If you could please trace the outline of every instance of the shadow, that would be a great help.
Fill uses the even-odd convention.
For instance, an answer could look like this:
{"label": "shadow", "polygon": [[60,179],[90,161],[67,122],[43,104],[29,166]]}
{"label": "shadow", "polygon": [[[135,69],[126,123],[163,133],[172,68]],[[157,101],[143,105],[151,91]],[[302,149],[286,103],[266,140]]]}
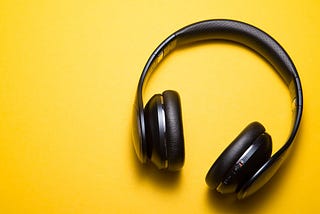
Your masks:
{"label": "shadow", "polygon": [[160,170],[150,162],[145,163],[147,164],[142,164],[138,159],[135,153],[133,146],[130,147],[130,151],[131,159],[132,161],[133,171],[137,180],[141,183],[147,182],[152,184],[154,187],[159,188],[163,190],[172,190],[178,187],[181,182],[179,182],[181,179],[181,171],[172,172],[170,171]]}
{"label": "shadow", "polygon": [[217,209],[223,213],[256,213],[260,206],[272,198],[272,194],[276,193],[275,189],[280,189],[285,181],[285,179],[289,179],[286,173],[290,168],[294,166],[295,159],[297,156],[297,152],[300,145],[299,142],[301,142],[300,138],[304,128],[303,125],[303,121],[302,119],[299,130],[296,136],[294,144],[292,145],[291,152],[278,171],[271,179],[270,181],[254,194],[243,200],[238,200],[234,194],[230,195],[223,195],[214,190],[208,189],[207,192],[207,203],[209,207],[216,211]]}

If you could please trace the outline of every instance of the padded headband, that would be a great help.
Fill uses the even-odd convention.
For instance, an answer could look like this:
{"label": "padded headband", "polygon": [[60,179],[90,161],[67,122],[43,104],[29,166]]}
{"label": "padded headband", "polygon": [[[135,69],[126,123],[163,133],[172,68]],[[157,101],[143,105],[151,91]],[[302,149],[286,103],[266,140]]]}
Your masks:
{"label": "padded headband", "polygon": [[238,43],[251,49],[260,55],[272,65],[283,80],[289,89],[293,104],[293,108],[294,118],[292,126],[292,130],[287,140],[284,144],[261,168],[247,183],[247,187],[243,188],[245,192],[238,193],[245,197],[248,190],[248,194],[263,185],[277,170],[286,156],[288,149],[292,143],[297,132],[300,122],[302,114],[303,98],[301,84],[298,74],[294,65],[289,56],[279,43],[266,33],[259,29],[251,25],[238,21],[217,19],[204,21],[192,24],[181,29],[172,34],[157,47],[149,58],[140,77],[135,100],[134,119],[138,124],[134,124],[134,145],[139,158],[142,162],[146,162],[146,157],[144,157],[146,146],[144,117],[143,110],[143,101],[142,94],[145,82],[147,82],[148,77],[161,61],[166,56],[172,51],[177,48],[197,42],[215,40],[224,40]]}

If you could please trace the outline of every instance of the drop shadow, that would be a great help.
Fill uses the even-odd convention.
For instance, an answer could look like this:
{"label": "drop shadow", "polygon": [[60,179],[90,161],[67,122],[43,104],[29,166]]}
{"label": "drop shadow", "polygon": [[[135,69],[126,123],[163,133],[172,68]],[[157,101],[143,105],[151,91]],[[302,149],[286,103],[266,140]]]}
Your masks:
{"label": "drop shadow", "polygon": [[243,200],[238,200],[235,195],[223,195],[214,190],[207,189],[207,203],[209,207],[216,211],[217,209],[223,213],[256,213],[260,206],[265,202],[272,197],[272,194],[275,194],[275,189],[282,188],[281,186],[285,180],[289,178],[286,173],[289,169],[289,168],[294,166],[293,162],[295,162],[294,160],[297,156],[297,152],[300,145],[299,142],[301,142],[301,135],[303,132],[304,127],[303,126],[303,121],[301,121],[300,128],[295,138],[295,142],[287,159],[280,168],[278,172],[273,176],[271,180],[258,191],[254,194]]}
{"label": "drop shadow", "polygon": [[161,188],[161,190],[172,190],[178,188],[181,178],[181,171],[172,172],[170,171],[160,170],[156,168],[153,164],[149,162],[145,164],[142,164],[138,159],[135,153],[133,146],[132,146],[130,147],[129,147],[131,151],[130,152],[134,174],[137,180],[141,183],[147,182],[152,184],[155,188]]}

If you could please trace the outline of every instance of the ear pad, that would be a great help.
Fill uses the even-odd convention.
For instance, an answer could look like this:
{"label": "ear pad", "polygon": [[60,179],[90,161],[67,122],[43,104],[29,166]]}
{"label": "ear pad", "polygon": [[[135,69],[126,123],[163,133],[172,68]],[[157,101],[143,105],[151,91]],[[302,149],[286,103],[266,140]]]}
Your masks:
{"label": "ear pad", "polygon": [[185,154],[183,129],[182,118],[180,98],[177,92],[169,90],[163,92],[164,109],[165,113],[166,131],[167,154],[168,156],[168,169],[173,171],[181,169],[184,163]]}
{"label": "ear pad", "polygon": [[259,122],[253,122],[246,127],[240,134],[222,153],[212,166],[206,176],[206,182],[210,188],[216,189],[222,193],[227,193],[236,192],[243,182],[255,173],[271,156],[272,146],[270,134],[265,133],[265,129]]}
{"label": "ear pad", "polygon": [[157,94],[152,97],[147,104],[144,109],[146,129],[147,147],[147,156],[158,168],[172,170],[172,171],[181,169],[184,163],[184,142],[181,109],[180,99],[178,93],[174,91],[166,91],[161,95]]}

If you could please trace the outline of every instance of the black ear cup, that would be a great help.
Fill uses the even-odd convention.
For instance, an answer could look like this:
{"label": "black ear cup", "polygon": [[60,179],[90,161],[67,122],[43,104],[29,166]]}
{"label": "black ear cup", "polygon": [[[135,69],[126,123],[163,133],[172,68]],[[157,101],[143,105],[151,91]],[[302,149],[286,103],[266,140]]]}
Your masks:
{"label": "black ear cup", "polygon": [[147,104],[144,109],[146,129],[147,147],[147,156],[158,168],[171,170],[173,171],[181,169],[184,163],[184,143],[181,108],[180,99],[178,93],[174,91],[166,91],[161,95],[157,94],[152,97]]}
{"label": "black ear cup", "polygon": [[159,169],[167,168],[168,163],[167,162],[167,151],[165,137],[165,129],[166,131],[165,122],[165,115],[163,107],[163,97],[159,94],[155,94],[149,101],[146,105],[144,110],[145,118],[146,129],[147,151],[147,158],[156,165]]}
{"label": "black ear cup", "polygon": [[180,169],[183,167],[185,156],[184,140],[183,129],[182,119],[181,106],[180,98],[177,92],[169,90],[163,92],[164,108],[165,113],[166,129],[166,141],[167,145],[168,165],[168,170],[175,171]]}
{"label": "black ear cup", "polygon": [[210,188],[212,188],[222,193],[232,193],[237,191],[245,181],[247,179],[253,175],[271,156],[272,148],[271,136],[265,132],[265,128],[258,122],[253,122],[246,127],[240,134],[222,153],[212,166],[206,176],[206,182]]}

